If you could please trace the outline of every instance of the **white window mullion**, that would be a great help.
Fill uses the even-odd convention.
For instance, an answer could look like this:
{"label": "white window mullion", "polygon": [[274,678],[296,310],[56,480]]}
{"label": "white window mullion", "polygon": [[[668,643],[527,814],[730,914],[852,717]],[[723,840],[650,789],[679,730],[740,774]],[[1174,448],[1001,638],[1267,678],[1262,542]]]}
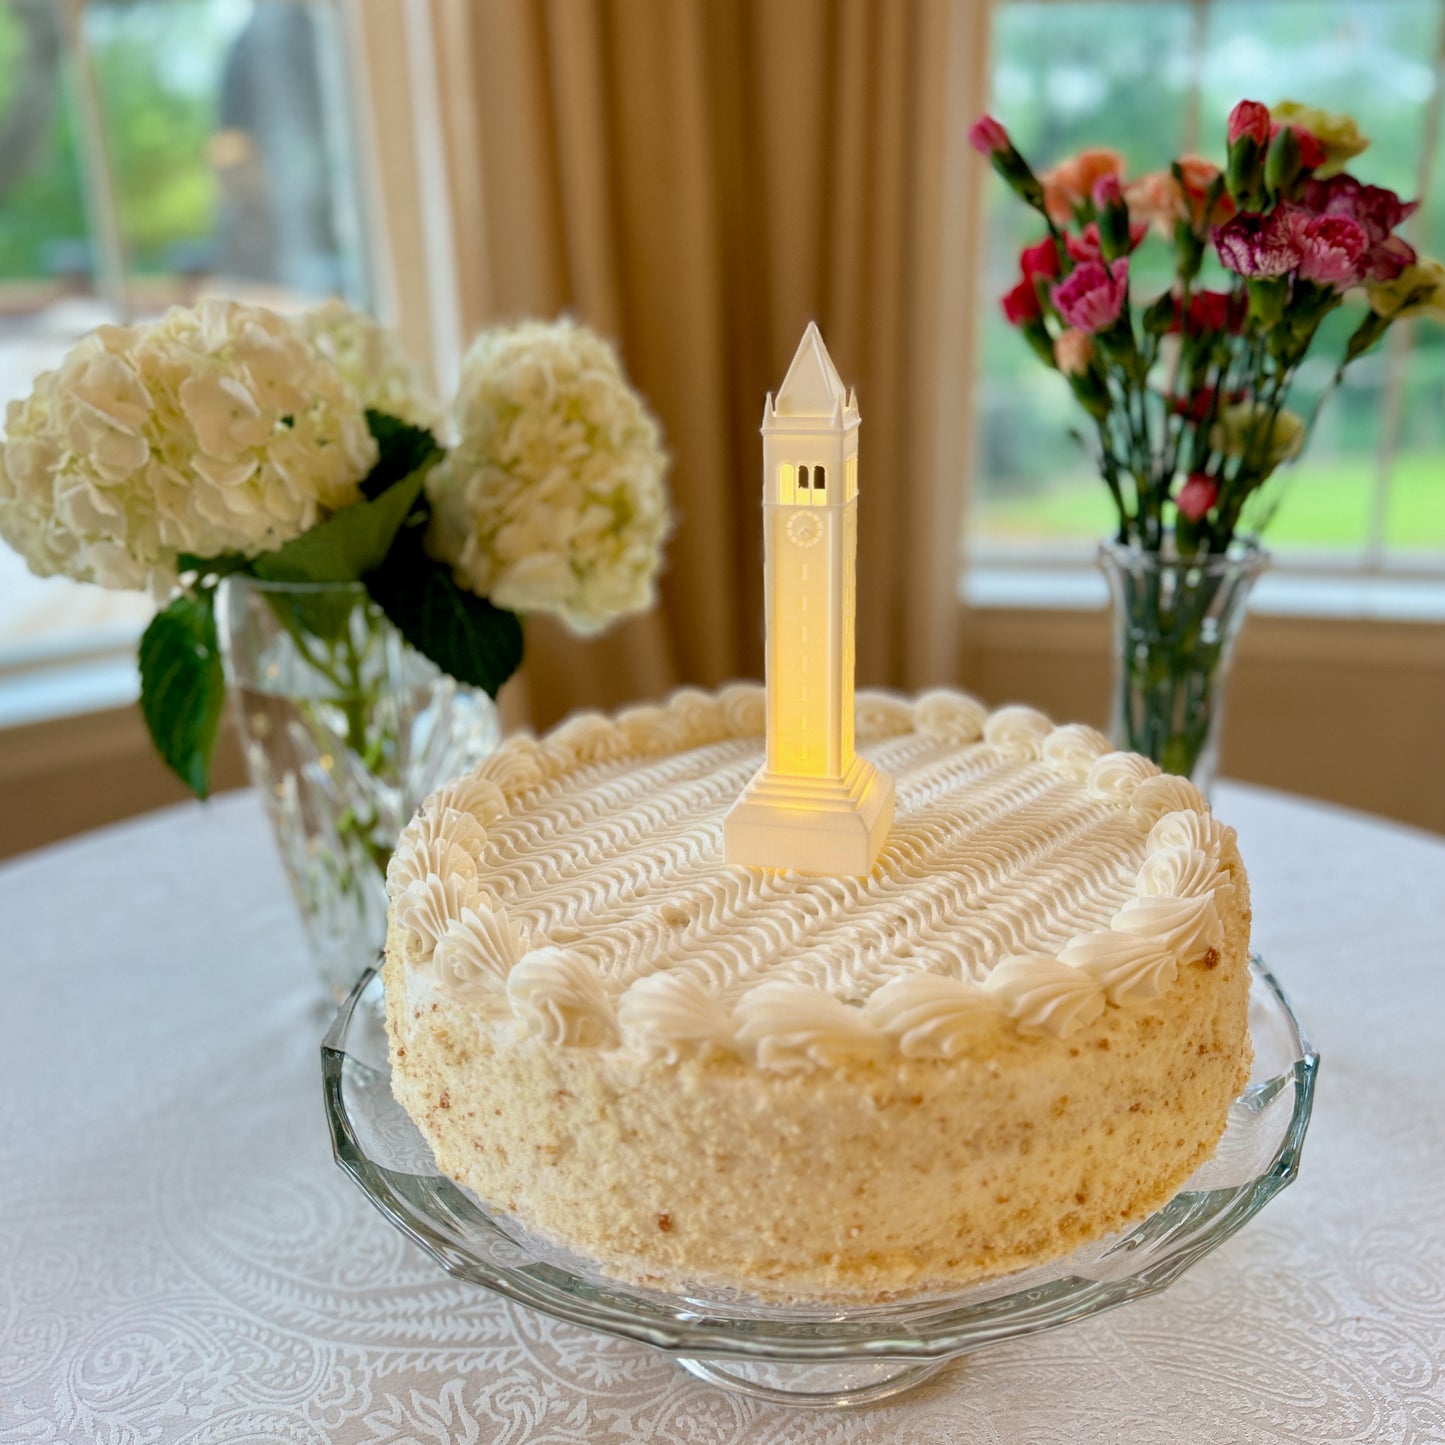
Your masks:
{"label": "white window mullion", "polygon": [[[1407,319],[1392,326],[1388,336],[1384,395],[1382,399],[1380,444],[1371,489],[1364,560],[1366,570],[1381,571],[1387,563],[1387,530],[1392,472],[1399,447],[1410,350],[1414,334],[1414,322]],[[1429,194],[1442,119],[1445,115],[1445,15],[1442,15],[1433,70],[1433,87],[1423,115],[1423,131],[1416,192],[1421,198]],[[1423,241],[1423,211],[1405,225],[1412,241]]]}
{"label": "white window mullion", "polygon": [[113,158],[107,145],[101,99],[95,69],[85,30],[85,0],[65,0],[63,10],[65,29],[65,50],[74,98],[87,219],[93,243],[92,260],[94,284],[99,295],[112,305],[121,324],[133,320],[124,237],[121,224]]}
{"label": "white window mullion", "polygon": [[1189,48],[1189,79],[1185,94],[1181,132],[1181,156],[1197,153],[1200,147],[1203,77],[1207,49],[1212,0],[1192,0]]}

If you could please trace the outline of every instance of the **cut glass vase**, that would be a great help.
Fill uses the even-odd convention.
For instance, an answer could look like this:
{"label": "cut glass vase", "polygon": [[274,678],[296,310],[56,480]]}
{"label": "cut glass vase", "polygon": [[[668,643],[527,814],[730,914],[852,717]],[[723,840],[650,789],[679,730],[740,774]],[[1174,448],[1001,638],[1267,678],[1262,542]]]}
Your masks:
{"label": "cut glass vase", "polygon": [[445,781],[467,770],[496,748],[500,733],[497,709],[487,693],[460,685],[404,642],[360,584],[284,584],[237,575],[227,578],[220,593],[219,628],[225,670],[251,780],[261,795],[322,983],[338,1001],[374,959],[386,936],[385,869],[400,832],[425,797]]}

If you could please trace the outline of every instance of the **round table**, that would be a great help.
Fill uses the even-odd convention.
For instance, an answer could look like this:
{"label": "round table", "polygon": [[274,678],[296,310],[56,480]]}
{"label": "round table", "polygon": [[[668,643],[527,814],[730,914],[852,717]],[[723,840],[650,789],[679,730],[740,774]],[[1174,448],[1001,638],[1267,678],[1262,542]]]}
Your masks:
{"label": "round table", "polygon": [[332,1162],[323,1118],[317,1045],[327,1020],[263,819],[251,794],[181,807],[22,858],[0,868],[0,917],[6,921],[0,1081],[0,1441],[215,1442],[687,1441],[1081,1442],[1445,1442],[1445,1142],[1439,1060],[1445,1049],[1445,840],[1323,806],[1227,784],[1218,790],[1217,812],[1238,827],[1254,893],[1256,944],[1282,979],[1323,1058],[1317,1106],[1298,1184],[1163,1294],[1065,1329],[962,1358],[912,1394],[848,1414],[813,1413],[736,1398],[695,1381],[664,1355],[558,1323],[451,1280],[379,1217]]}

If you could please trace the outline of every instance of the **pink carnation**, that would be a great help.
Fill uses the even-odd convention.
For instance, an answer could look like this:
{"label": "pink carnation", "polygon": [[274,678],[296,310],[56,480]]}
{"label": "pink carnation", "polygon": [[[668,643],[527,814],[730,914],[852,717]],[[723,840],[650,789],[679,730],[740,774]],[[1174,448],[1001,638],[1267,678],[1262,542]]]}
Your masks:
{"label": "pink carnation", "polygon": [[1369,245],[1358,265],[1359,275],[1377,281],[1391,281],[1416,259],[1413,247],[1392,232],[1419,208],[1419,201],[1405,202],[1390,189],[1363,184],[1348,174],[1339,174],[1326,180],[1308,179],[1301,189],[1301,200],[1311,210],[1325,216],[1349,218],[1363,228]]}
{"label": "pink carnation", "polygon": [[1206,473],[1197,472],[1190,475],[1175,498],[1178,511],[1189,520],[1196,523],[1202,520],[1217,502],[1219,491],[1217,482]]}
{"label": "pink carnation", "polygon": [[1339,174],[1326,180],[1308,179],[1301,189],[1300,199],[1308,209],[1320,214],[1345,216],[1359,224],[1364,230],[1372,246],[1380,244],[1406,219],[1419,208],[1419,201],[1403,202],[1397,193],[1385,188],[1364,184],[1348,174]]}
{"label": "pink carnation", "polygon": [[1096,210],[1102,212],[1113,206],[1124,206],[1124,194],[1118,173],[1109,172],[1098,177],[1092,188],[1091,199]]}
{"label": "pink carnation", "polygon": [[1314,216],[1305,223],[1300,233],[1302,251],[1298,272],[1302,279],[1324,285],[1351,285],[1360,279],[1360,263],[1369,245],[1368,237],[1363,227],[1349,217],[1338,215]]}
{"label": "pink carnation", "polygon": [[1262,148],[1268,145],[1270,137],[1270,116],[1268,108],[1258,101],[1242,100],[1235,105],[1228,118],[1228,141],[1230,145],[1246,136]]}
{"label": "pink carnation", "polygon": [[1106,265],[1098,260],[1080,263],[1066,280],[1053,287],[1050,298],[1067,325],[1085,333],[1094,333],[1109,327],[1117,320],[1127,298],[1129,266],[1128,258],[1121,257]]}
{"label": "pink carnation", "polygon": [[999,152],[1012,149],[1011,142],[1005,127],[992,116],[985,114],[979,118],[969,130],[968,135],[969,142],[980,155],[990,157]]}
{"label": "pink carnation", "polygon": [[1299,226],[1292,213],[1298,208],[1281,205],[1268,216],[1251,212],[1242,212],[1213,230],[1213,239],[1220,261],[1226,269],[1251,278],[1283,275],[1298,268],[1302,253]]}

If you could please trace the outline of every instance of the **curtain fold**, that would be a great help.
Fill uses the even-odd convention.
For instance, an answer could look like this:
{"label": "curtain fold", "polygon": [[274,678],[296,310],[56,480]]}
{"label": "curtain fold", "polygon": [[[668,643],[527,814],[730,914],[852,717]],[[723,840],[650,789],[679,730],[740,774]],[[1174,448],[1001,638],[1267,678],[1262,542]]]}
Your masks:
{"label": "curtain fold", "polygon": [[762,676],[761,420],[765,394],[779,384],[808,319],[816,319],[845,380],[856,386],[862,413],[858,644],[859,683],[915,687],[952,680],[957,658],[956,567],[967,432],[954,415],[967,393],[966,303],[970,210],[956,113],[980,108],[982,8],[960,0],[732,0],[431,0],[447,136],[463,335],[500,321],[569,311],[618,342],[627,371],[663,421],[676,517],[657,611],[582,643],[546,621],[529,620],[526,686],[533,724],[544,727],[570,709],[659,696],[681,682],[715,686],[737,676]]}

